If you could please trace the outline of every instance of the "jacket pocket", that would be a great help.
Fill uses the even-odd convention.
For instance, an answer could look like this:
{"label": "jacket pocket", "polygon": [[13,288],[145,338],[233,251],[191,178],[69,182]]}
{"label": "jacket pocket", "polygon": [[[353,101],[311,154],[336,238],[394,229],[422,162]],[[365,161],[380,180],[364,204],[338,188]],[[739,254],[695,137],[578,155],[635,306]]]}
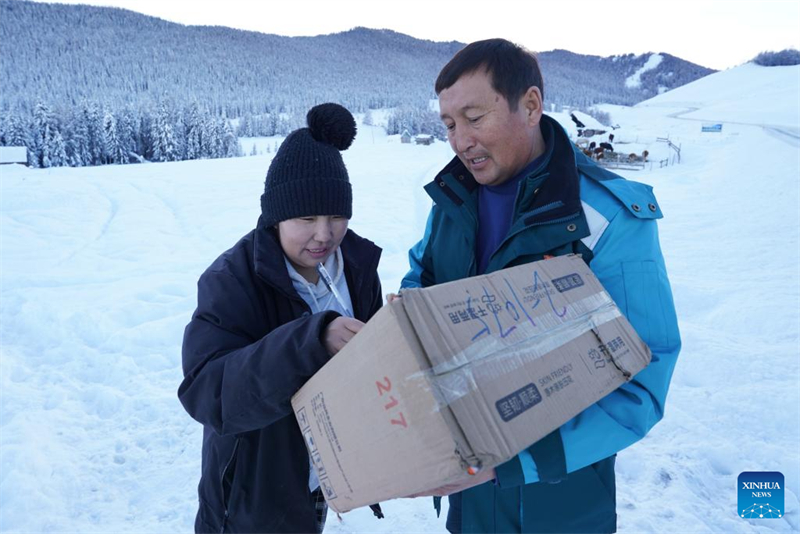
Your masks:
{"label": "jacket pocket", "polygon": [[606,489],[606,493],[614,504],[614,508],[616,508],[616,495],[615,472],[616,453],[608,458],[598,461],[590,466],[594,472],[602,486]]}
{"label": "jacket pocket", "polygon": [[238,451],[240,441],[238,437],[234,444],[233,450],[230,457],[223,470],[221,478],[223,513],[222,526],[220,532],[225,532],[226,525],[230,514],[230,504],[233,487]]}

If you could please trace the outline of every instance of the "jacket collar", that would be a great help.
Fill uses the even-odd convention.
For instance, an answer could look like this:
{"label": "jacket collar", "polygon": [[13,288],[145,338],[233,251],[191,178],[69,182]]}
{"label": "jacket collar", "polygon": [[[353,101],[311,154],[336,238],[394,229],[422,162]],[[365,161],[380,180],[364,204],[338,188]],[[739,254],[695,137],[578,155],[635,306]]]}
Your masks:
{"label": "jacket collar", "polygon": [[[579,184],[579,177],[571,142],[562,127],[553,119],[546,115],[542,115],[540,126],[546,146],[545,160],[538,173],[545,173],[549,176],[541,185],[538,192],[531,195],[532,201],[526,202],[523,198],[522,209],[526,225],[537,223],[546,223],[572,216],[580,212],[581,206]],[[530,204],[529,210],[524,208]],[[536,176],[532,175],[529,180]]]}

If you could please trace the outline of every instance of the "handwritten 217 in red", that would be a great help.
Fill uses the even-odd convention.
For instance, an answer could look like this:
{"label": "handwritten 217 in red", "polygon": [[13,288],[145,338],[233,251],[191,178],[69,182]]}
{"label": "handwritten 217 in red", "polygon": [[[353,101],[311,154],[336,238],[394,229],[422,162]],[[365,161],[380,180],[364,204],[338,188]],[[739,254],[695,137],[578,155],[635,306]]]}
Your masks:
{"label": "handwritten 217 in red", "polygon": [[[404,414],[399,409],[399,401],[392,395],[390,395],[388,403],[384,405],[384,409],[394,417],[390,419],[390,424],[397,425],[407,428],[407,423]],[[375,381],[378,391],[380,397],[391,392],[392,386],[390,379],[385,376],[382,381]]]}

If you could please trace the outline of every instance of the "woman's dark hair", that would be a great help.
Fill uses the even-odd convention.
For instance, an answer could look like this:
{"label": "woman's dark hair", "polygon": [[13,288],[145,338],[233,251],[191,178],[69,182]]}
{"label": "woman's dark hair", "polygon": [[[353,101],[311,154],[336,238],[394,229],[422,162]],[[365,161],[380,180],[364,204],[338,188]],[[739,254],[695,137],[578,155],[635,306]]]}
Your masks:
{"label": "woman's dark hair", "polygon": [[507,40],[498,38],[474,42],[459,51],[442,69],[435,83],[435,90],[437,94],[455,84],[463,75],[471,73],[483,68],[489,74],[493,89],[507,100],[511,112],[516,111],[520,99],[531,86],[538,87],[544,99],[544,92],[542,75],[536,56],[527,50]]}

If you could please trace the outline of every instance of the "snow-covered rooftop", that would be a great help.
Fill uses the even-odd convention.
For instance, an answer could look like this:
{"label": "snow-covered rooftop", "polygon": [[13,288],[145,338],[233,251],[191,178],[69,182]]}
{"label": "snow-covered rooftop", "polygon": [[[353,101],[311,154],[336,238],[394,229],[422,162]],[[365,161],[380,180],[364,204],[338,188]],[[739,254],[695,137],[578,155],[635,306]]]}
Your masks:
{"label": "snow-covered rooftop", "polygon": [[27,163],[27,148],[23,146],[22,147],[14,146],[0,146],[0,164],[21,163]]}

